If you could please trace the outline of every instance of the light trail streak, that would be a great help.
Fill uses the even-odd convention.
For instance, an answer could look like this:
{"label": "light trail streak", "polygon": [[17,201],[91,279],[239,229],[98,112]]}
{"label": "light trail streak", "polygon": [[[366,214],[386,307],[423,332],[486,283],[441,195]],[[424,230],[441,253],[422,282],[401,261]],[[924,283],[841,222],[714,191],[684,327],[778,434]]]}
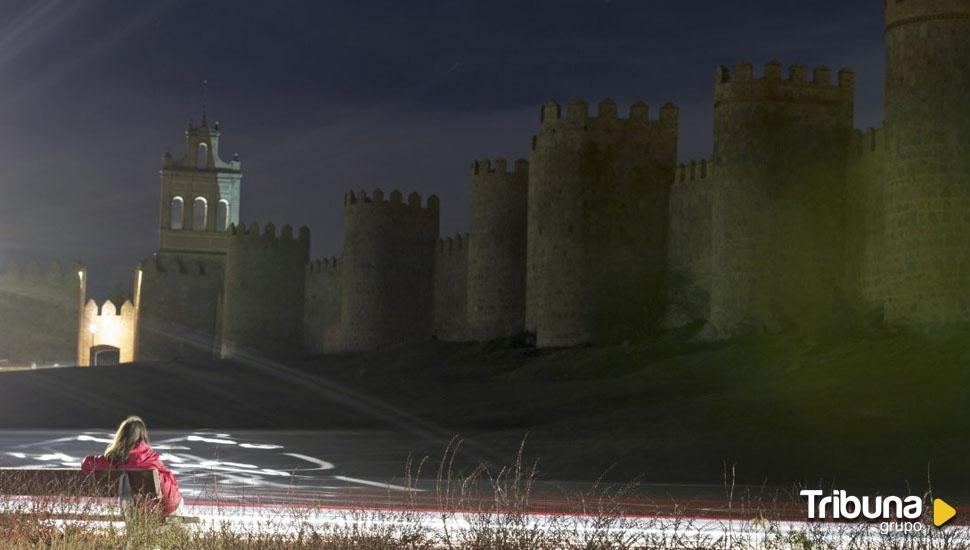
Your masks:
{"label": "light trail streak", "polygon": [[[759,521],[665,516],[626,518],[562,514],[524,514],[509,521],[508,516],[489,513],[336,508],[220,504],[192,504],[184,506],[181,513],[194,521],[183,526],[200,533],[228,531],[241,535],[256,534],[289,537],[314,532],[324,535],[344,532],[387,533],[406,529],[410,532],[417,530],[427,536],[456,540],[484,529],[547,533],[571,544],[582,544],[598,537],[627,537],[650,541],[675,541],[682,547],[708,547],[716,543],[719,547],[733,543],[745,543],[758,548],[769,542],[811,532],[817,542],[836,547],[852,542],[886,543],[896,536],[880,533],[878,524],[814,523],[799,521]],[[98,528],[124,530],[124,521],[103,520],[61,519],[55,522],[61,527],[81,524]],[[91,515],[99,514],[110,518],[118,509],[111,505],[88,504],[84,511]],[[970,534],[970,527],[963,525],[949,526],[947,536],[954,540],[965,540]],[[8,500],[0,504],[0,510],[30,509],[27,500]],[[61,512],[69,514],[74,505],[66,505]]]}

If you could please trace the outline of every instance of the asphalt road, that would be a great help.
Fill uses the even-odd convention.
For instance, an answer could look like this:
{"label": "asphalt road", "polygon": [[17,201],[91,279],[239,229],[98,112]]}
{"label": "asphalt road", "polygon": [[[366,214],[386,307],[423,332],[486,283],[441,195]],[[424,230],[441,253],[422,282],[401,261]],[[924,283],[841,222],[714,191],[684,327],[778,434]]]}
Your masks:
{"label": "asphalt road", "polygon": [[[457,506],[468,509],[491,506],[495,495],[487,474],[480,478],[482,490],[459,501],[459,483],[440,484],[438,470],[447,441],[416,443],[413,435],[384,431],[158,431],[152,432],[152,445],[179,479],[187,504],[296,505],[329,507],[441,509]],[[722,487],[693,485],[665,485],[625,486],[544,480],[529,485],[528,509],[541,512],[601,511],[614,506],[636,515],[670,514],[689,509],[696,516],[714,517],[737,516]],[[101,453],[112,435],[104,430],[64,431],[24,431],[0,430],[0,467],[53,468],[77,467],[85,455]],[[461,450],[450,467],[456,472],[471,473],[477,462]],[[500,470],[491,470],[493,479]]]}
{"label": "asphalt road", "polygon": [[[226,506],[285,508],[402,510],[426,513],[444,510],[471,512],[491,511],[498,497],[505,499],[500,509],[508,510],[510,504],[525,512],[582,516],[621,513],[628,517],[661,517],[741,521],[763,518],[799,522],[805,522],[805,504],[791,493],[765,487],[659,484],[622,486],[585,482],[528,481],[527,475],[515,484],[516,471],[493,469],[478,478],[480,483],[461,483],[475,470],[478,453],[459,451],[446,466],[461,474],[449,484],[438,473],[442,452],[450,442],[417,442],[413,434],[384,431],[158,431],[152,432],[152,445],[180,481],[187,506],[199,510],[210,508],[225,510]],[[0,468],[77,468],[85,455],[101,453],[112,435],[104,430],[64,431],[24,431],[0,430]],[[952,523],[967,524],[965,515]]]}
{"label": "asphalt road", "polygon": [[[186,500],[248,501],[325,503],[336,498],[343,500],[361,494],[408,492],[403,481],[408,455],[428,450],[410,444],[408,437],[388,432],[230,432],[201,430],[197,431],[156,431],[152,433],[152,445],[160,454],[163,462],[174,472],[182,487]],[[78,466],[85,455],[102,453],[112,434],[104,431],[87,430],[83,431],[0,431],[0,467],[62,468]]]}

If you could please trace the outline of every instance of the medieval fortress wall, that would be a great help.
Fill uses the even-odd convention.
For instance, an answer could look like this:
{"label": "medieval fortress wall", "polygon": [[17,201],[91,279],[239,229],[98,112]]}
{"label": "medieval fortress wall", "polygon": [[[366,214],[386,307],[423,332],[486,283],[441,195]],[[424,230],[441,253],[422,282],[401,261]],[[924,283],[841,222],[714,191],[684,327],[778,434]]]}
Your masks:
{"label": "medieval fortress wall", "polygon": [[848,160],[847,180],[851,185],[847,186],[846,238],[845,242],[847,259],[845,288],[847,295],[855,298],[854,308],[863,313],[882,310],[884,297],[881,275],[884,261],[885,233],[884,184],[888,153],[885,130],[869,128],[865,131],[855,131],[852,140]]}
{"label": "medieval fortress wall", "polygon": [[64,265],[57,263],[43,266],[36,262],[28,262],[22,265],[10,262],[0,267],[0,362],[0,366],[21,366],[53,364],[74,364],[78,358],[80,317],[84,303],[87,273],[86,268],[79,264]]}
{"label": "medieval fortress wall", "polygon": [[304,321],[303,325],[304,351],[311,354],[326,354],[340,351],[342,340],[341,321],[342,281],[340,260],[335,257],[310,262],[306,268],[305,279]]}
{"label": "medieval fortress wall", "polygon": [[511,336],[525,331],[526,269],[528,220],[529,163],[521,158],[511,166],[506,159],[473,161],[469,173],[470,209],[470,231],[475,239],[466,239],[467,257],[467,283],[464,306],[466,338],[472,340],[485,340]]}
{"label": "medieval fortress wall", "polygon": [[713,162],[702,160],[682,164],[678,166],[669,201],[669,231],[666,285],[667,313],[664,322],[665,328],[673,328],[685,325],[697,319],[707,319],[710,303],[710,295],[713,273],[712,231],[711,227],[713,202],[718,185]]}
{"label": "medieval fortress wall", "polygon": [[[677,165],[678,108],[668,102],[654,112],[641,101],[623,109],[607,98],[592,108],[583,100],[542,105],[528,160],[475,161],[469,171],[470,233],[441,240],[438,197],[354,191],[344,196],[344,249],[339,257],[309,262],[309,231],[238,225],[241,167],[238,158],[226,163],[218,154],[219,126],[188,127],[185,156],[163,158],[159,251],[138,269],[132,316],[139,360],[178,356],[287,355],[360,351],[424,340],[489,340],[531,331],[540,347],[628,341],[666,328],[697,327],[696,338],[717,339],[758,332],[839,330],[847,322],[874,322],[921,329],[970,321],[970,96],[964,89],[970,77],[970,5],[965,0],[886,0],[886,121],[882,129],[854,130],[854,72],[770,61],[759,69],[744,61],[714,71],[714,149],[709,159]],[[52,329],[0,335],[0,355],[29,360],[46,347],[40,340],[56,334],[62,350],[50,354],[69,356],[72,325],[80,356],[88,352],[76,326],[84,299],[83,273],[25,274],[0,274],[0,316],[27,326]]]}
{"label": "medieval fortress wall", "polygon": [[363,191],[346,193],[344,210],[344,248],[341,260],[342,289],[341,310],[342,350],[357,351],[429,339],[433,336],[434,273],[436,249],[439,233],[439,201],[433,194],[424,204],[419,193],[410,193],[406,200],[400,191],[393,190],[387,198],[380,189],[369,195]]}
{"label": "medieval fortress wall", "polygon": [[627,117],[620,117],[616,103],[608,99],[600,102],[593,116],[582,99],[568,102],[564,114],[557,103],[547,103],[541,110],[539,133],[533,138],[529,169],[526,301],[526,322],[540,346],[559,346],[591,341],[621,340],[642,335],[663,312],[659,299],[666,262],[669,188],[673,182],[676,161],[678,110],[671,104],[663,105],[657,118],[651,118],[647,104],[633,103]]}
{"label": "medieval fortress wall", "polygon": [[461,341],[469,339],[467,335],[467,321],[468,259],[468,233],[437,240],[433,280],[434,284],[433,307],[433,338],[445,341]]}
{"label": "medieval fortress wall", "polygon": [[792,65],[785,75],[781,63],[772,61],[757,78],[750,63],[740,62],[731,70],[720,68],[716,71],[715,94],[714,161],[718,182],[712,207],[712,262],[718,271],[711,281],[710,324],[721,336],[753,331],[775,331],[808,323],[824,326],[831,321],[831,310],[837,302],[838,284],[844,259],[840,241],[844,234],[845,161],[852,132],[854,74],[843,69],[834,84],[828,68],[814,68],[810,77],[805,66]]}
{"label": "medieval fortress wall", "polygon": [[230,357],[244,354],[248,355],[284,357],[302,355],[306,269],[309,259],[310,231],[302,227],[296,236],[292,227],[285,224],[278,233],[272,223],[261,227],[254,222],[247,227],[230,225],[227,231],[230,237],[227,250],[221,330],[221,356]]}
{"label": "medieval fortress wall", "polygon": [[887,32],[886,125],[889,152],[884,180],[885,242],[882,274],[887,321],[904,324],[970,322],[970,115],[970,95],[966,92],[970,54],[966,46],[970,21],[970,3],[957,0],[890,0],[886,5]]}
{"label": "medieval fortress wall", "polygon": [[153,257],[142,262],[136,272],[136,302],[138,313],[137,349],[139,358],[153,360],[169,360],[175,358],[211,358],[219,349],[220,328],[225,276],[225,258],[220,256],[167,252],[158,252]]}

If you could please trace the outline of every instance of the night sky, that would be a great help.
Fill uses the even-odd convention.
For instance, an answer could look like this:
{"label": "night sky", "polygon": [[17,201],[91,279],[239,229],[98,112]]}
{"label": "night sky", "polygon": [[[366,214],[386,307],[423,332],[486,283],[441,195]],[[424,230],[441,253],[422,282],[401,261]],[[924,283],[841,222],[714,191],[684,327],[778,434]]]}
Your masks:
{"label": "night sky", "polygon": [[638,98],[650,103],[653,116],[664,102],[673,101],[681,108],[681,160],[711,155],[714,67],[746,58],[759,67],[769,59],[857,70],[856,127],[878,125],[882,119],[883,43],[881,1],[755,1],[645,0],[329,1],[254,2],[250,1],[1,0],[0,39],[0,258],[81,259],[90,266],[93,297],[106,297],[114,280],[156,249],[160,159],[167,148],[181,154],[186,121],[200,119],[202,80],[208,80],[209,119],[221,121],[223,158],[238,152],[244,165],[242,220],[311,227],[314,257],[340,254],[342,196],[346,189],[398,188],[442,197],[442,235],[467,230],[466,169],[473,158],[526,156],[541,102],[583,97],[592,104],[609,95],[625,108]]}

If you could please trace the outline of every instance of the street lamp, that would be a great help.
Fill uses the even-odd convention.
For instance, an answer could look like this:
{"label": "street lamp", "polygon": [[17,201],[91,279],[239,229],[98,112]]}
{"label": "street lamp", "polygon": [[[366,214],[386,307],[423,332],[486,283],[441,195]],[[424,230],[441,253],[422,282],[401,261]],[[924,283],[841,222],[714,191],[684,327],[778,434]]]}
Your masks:
{"label": "street lamp", "polygon": [[92,361],[91,350],[95,345],[95,336],[97,332],[98,328],[97,324],[92,322],[88,327],[88,331],[90,335],[89,356],[89,366],[94,366]]}

